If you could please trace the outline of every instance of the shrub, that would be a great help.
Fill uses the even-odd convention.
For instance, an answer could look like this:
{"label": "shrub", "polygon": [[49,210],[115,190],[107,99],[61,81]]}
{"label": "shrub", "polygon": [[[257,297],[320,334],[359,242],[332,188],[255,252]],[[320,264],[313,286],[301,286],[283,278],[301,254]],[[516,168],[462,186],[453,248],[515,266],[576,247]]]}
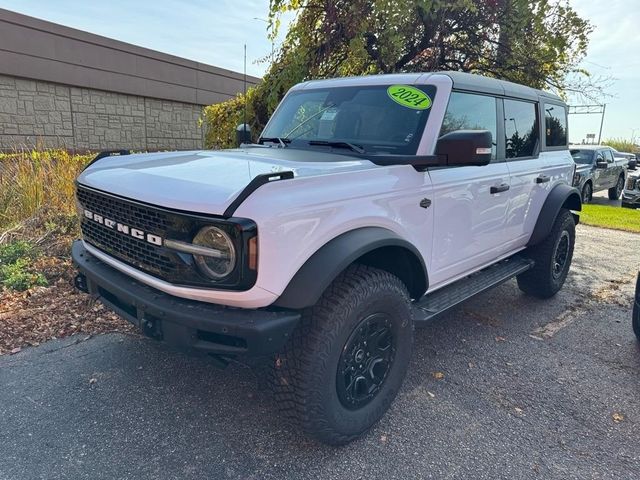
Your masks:
{"label": "shrub", "polygon": [[[203,122],[205,129],[205,146],[208,148],[222,149],[235,147],[235,134],[237,126],[244,122],[244,113],[245,97],[242,93],[235,97],[222,103],[206,106],[203,111]],[[253,106],[258,92],[257,87],[252,87],[247,90],[246,99],[247,106],[246,113],[246,119],[252,131],[252,135],[255,139],[263,125],[259,121]]]}
{"label": "shrub", "polygon": [[9,265],[4,265],[0,266],[0,283],[4,286],[15,290],[22,291],[29,289],[35,286],[47,286],[48,282],[42,273],[33,271],[31,261],[21,258]]}
{"label": "shrub", "polygon": [[15,263],[17,261],[22,258],[29,259],[34,259],[37,255],[37,253],[34,245],[28,242],[20,240],[22,241],[17,241],[4,245],[0,245],[0,266],[4,266]]}
{"label": "shrub", "polygon": [[37,248],[31,243],[24,241],[16,241],[5,245],[0,245],[0,285],[9,288],[20,291],[26,290],[35,286],[45,286],[48,284],[44,275],[36,271],[33,266],[33,261],[39,254]]}

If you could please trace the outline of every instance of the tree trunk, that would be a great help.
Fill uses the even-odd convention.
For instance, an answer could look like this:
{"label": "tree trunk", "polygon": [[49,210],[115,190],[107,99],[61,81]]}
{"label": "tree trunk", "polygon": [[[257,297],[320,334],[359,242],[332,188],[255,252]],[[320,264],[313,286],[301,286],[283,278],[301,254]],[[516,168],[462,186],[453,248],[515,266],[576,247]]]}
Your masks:
{"label": "tree trunk", "polygon": [[498,38],[498,45],[496,53],[496,64],[497,70],[501,70],[507,67],[511,54],[511,44],[512,40],[511,35],[512,29],[510,23],[512,19],[513,9],[512,0],[497,0],[498,10],[498,15],[497,20],[499,33]]}

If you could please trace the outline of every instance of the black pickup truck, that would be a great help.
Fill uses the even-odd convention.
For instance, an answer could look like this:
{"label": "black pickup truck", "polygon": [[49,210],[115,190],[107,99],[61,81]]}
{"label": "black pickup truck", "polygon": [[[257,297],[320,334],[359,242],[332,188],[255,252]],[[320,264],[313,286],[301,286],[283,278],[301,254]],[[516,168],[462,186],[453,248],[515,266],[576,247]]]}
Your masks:
{"label": "black pickup truck", "polygon": [[594,145],[576,145],[570,147],[570,152],[576,164],[576,171],[574,175],[573,184],[581,193],[583,204],[591,201],[594,192],[608,190],[609,199],[618,201],[624,188],[627,175],[627,160],[622,158],[616,158],[612,149],[608,146]]}

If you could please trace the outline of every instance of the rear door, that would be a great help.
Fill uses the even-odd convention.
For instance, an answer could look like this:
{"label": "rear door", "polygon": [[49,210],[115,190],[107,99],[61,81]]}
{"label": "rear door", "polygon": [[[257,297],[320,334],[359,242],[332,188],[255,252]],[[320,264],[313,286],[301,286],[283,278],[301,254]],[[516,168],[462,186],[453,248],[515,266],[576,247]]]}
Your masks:
{"label": "rear door", "polygon": [[604,175],[606,179],[606,188],[610,188],[616,186],[621,169],[617,167],[615,159],[611,150],[607,148],[602,151],[604,158],[608,165]]}
{"label": "rear door", "polygon": [[505,154],[511,180],[510,196],[505,231],[505,242],[511,248],[515,248],[527,241],[531,234],[536,220],[542,208],[552,176],[547,171],[547,164],[540,155],[540,134],[539,105],[532,101],[509,99],[503,99],[504,117]]}
{"label": "rear door", "polygon": [[441,130],[440,135],[461,129],[489,130],[494,137],[493,160],[488,166],[476,166],[433,168],[429,170],[433,188],[434,230],[430,279],[433,286],[482,266],[500,256],[504,249],[504,232],[509,196],[509,173],[505,160],[497,158],[497,98],[490,96],[459,92],[452,92]]}

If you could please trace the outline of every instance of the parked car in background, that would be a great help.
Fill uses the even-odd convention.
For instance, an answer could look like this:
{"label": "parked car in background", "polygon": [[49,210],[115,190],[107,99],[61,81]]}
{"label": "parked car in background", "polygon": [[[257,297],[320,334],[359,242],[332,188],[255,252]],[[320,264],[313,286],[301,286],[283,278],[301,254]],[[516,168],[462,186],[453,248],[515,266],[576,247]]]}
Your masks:
{"label": "parked car in background", "polygon": [[635,300],[633,310],[633,316],[632,320],[633,328],[635,335],[640,342],[640,274],[639,272],[636,284]]}
{"label": "parked car in background", "polygon": [[583,203],[589,202],[592,198],[594,192],[608,190],[609,199],[614,200],[619,199],[624,188],[627,175],[627,159],[616,158],[611,147],[599,145],[575,145],[570,147],[570,152],[576,164],[576,170],[574,175],[573,184],[581,193]]}
{"label": "parked car in background", "polygon": [[628,176],[622,196],[622,206],[628,208],[640,209],[640,172],[634,172]]}
{"label": "parked car in background", "polygon": [[635,170],[637,166],[637,157],[635,154],[626,152],[619,152],[614,147],[609,147],[613,150],[614,157],[626,159],[628,163],[627,165],[629,170]]}

